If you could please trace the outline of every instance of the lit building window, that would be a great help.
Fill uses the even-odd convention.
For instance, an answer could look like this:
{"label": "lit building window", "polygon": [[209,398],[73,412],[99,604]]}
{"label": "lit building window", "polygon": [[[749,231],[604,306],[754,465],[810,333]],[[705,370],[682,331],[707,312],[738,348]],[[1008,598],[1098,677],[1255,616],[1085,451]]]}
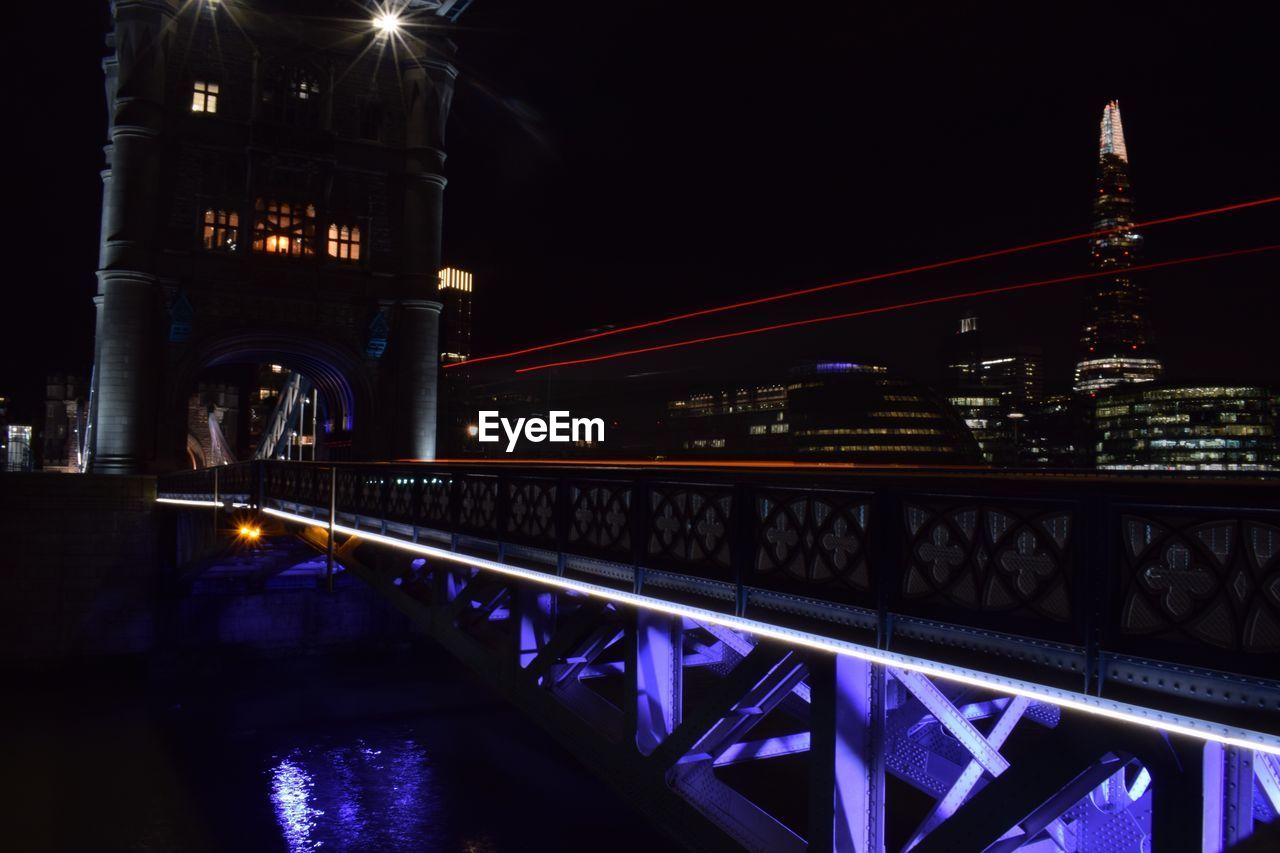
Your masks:
{"label": "lit building window", "polygon": [[291,86],[290,93],[292,97],[300,101],[313,100],[319,96],[320,90],[318,82],[312,77],[304,73],[299,73],[294,79]]}
{"label": "lit building window", "polygon": [[255,204],[255,215],[253,250],[257,251],[294,257],[309,256],[314,254],[316,212],[314,205],[294,204],[272,200],[258,199]]}
{"label": "lit building window", "polygon": [[198,113],[216,113],[218,105],[219,84],[214,82],[200,81],[194,81],[191,110]]}
{"label": "lit building window", "polygon": [[235,251],[237,247],[239,222],[238,212],[208,208],[203,212],[202,221],[202,245],[205,250],[216,250]]}
{"label": "lit building window", "polygon": [[341,226],[331,223],[328,229],[327,251],[328,257],[348,261],[358,261],[360,257],[361,232],[358,226]]}
{"label": "lit building window", "polygon": [[438,289],[443,290],[453,289],[465,292],[471,292],[473,278],[472,273],[450,267],[439,270],[439,280]]}

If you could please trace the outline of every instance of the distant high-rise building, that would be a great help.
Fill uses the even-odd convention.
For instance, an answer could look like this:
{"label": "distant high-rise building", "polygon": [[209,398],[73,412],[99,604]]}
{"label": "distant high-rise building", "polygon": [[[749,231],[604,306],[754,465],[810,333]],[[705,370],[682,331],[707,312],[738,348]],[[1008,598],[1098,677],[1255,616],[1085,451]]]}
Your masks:
{"label": "distant high-rise building", "polygon": [[940,354],[944,379],[942,387],[948,400],[967,425],[981,448],[984,460],[998,464],[1013,464],[1019,427],[1018,421],[1043,395],[1042,350],[1037,347],[988,348],[984,343],[977,316],[967,312],[961,319],[956,334],[944,343]]}
{"label": "distant high-rise building", "polygon": [[1143,312],[1145,299],[1143,291],[1127,271],[1136,262],[1143,239],[1133,226],[1135,222],[1129,174],[1129,162],[1118,102],[1112,101],[1105,107],[1101,127],[1097,191],[1093,204],[1095,230],[1118,229],[1091,239],[1090,244],[1093,269],[1115,273],[1095,280],[1088,300],[1088,313],[1082,333],[1083,357],[1076,366],[1074,387],[1077,392],[1090,393],[1121,384],[1156,380],[1162,372],[1162,363],[1147,352],[1150,339],[1149,326]]}
{"label": "distant high-rise building", "polygon": [[1189,385],[1167,386],[1163,384],[1138,388],[1116,388],[1097,396],[1094,435],[1097,467],[1104,469],[1280,471],[1277,437],[1280,397],[1272,388],[1230,385]]}
{"label": "distant high-rise building", "polygon": [[[445,366],[467,360],[471,354],[473,275],[469,272],[446,266],[439,273],[438,297],[442,305],[440,348],[440,363]],[[475,438],[469,431],[474,426],[475,412],[468,410],[465,401],[469,380],[468,371],[465,367],[452,370],[442,370],[440,401],[440,446],[448,455],[477,450]]]}
{"label": "distant high-rise building", "polygon": [[43,438],[42,468],[46,471],[75,473],[84,470],[85,432],[88,420],[87,400],[88,382],[78,377],[55,374],[47,377]]}
{"label": "distant high-rise building", "polygon": [[791,459],[798,461],[842,461],[869,464],[975,464],[981,459],[976,441],[947,402],[927,389],[890,375],[885,366],[848,362],[827,361],[801,365],[789,371],[787,381],[744,385],[710,393],[700,393],[668,403],[664,455],[673,458],[720,458]]}
{"label": "distant high-rise building", "polygon": [[439,272],[439,298],[443,305],[441,317],[441,348],[440,359],[442,364],[456,363],[468,359],[471,353],[472,301],[473,277],[471,273],[447,266]]}
{"label": "distant high-rise building", "polygon": [[947,392],[952,393],[980,389],[988,396],[998,396],[1008,410],[1023,411],[1043,396],[1043,353],[1039,347],[1027,346],[992,348],[985,345],[981,335],[978,317],[969,312],[962,317],[956,335],[942,347],[941,357]]}
{"label": "distant high-rise building", "polygon": [[7,424],[7,436],[5,441],[6,457],[5,470],[11,472],[28,472],[33,470],[34,462],[32,451],[32,445],[33,427],[28,425]]}
{"label": "distant high-rise building", "polygon": [[7,411],[8,403],[8,399],[4,396],[0,396],[0,471],[7,470],[7,421],[8,415]]}

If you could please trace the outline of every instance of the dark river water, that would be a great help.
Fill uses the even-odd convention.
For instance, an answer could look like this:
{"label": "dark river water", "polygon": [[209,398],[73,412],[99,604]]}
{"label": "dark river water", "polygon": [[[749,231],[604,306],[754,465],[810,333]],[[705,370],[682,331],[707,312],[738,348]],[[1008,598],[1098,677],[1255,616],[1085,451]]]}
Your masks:
{"label": "dark river water", "polygon": [[430,647],[392,653],[291,657],[267,660],[228,653],[18,676],[3,702],[3,808],[0,850],[253,851],[614,851],[671,849],[671,843],[637,816],[529,722],[469,679],[457,665]]}

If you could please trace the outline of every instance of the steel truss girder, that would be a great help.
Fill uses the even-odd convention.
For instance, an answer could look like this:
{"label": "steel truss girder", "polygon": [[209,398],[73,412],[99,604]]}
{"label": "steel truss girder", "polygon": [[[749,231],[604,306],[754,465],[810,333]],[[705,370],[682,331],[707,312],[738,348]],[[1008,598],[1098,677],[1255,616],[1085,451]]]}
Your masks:
{"label": "steel truss girder", "polygon": [[765,851],[801,851],[807,846],[804,838],[714,775],[715,762],[737,746],[748,732],[788,697],[793,689],[806,676],[806,666],[799,653],[758,646],[727,677],[721,689],[656,750],[653,757],[667,761],[676,757],[666,774],[672,788],[747,849]]}
{"label": "steel truss girder", "polygon": [[634,673],[636,705],[636,746],[643,755],[650,755],[682,723],[684,650],[682,620],[668,616],[639,611],[636,615]]}
{"label": "steel truss girder", "polygon": [[961,850],[1014,849],[1030,840],[1122,767],[1129,757],[1116,755],[1084,739],[1074,726],[1062,725],[1044,734],[1035,762],[1026,761],[1010,765],[986,786],[976,793],[921,840],[914,849],[921,852]]}
{"label": "steel truss girder", "polygon": [[[919,849],[972,849],[980,841],[993,850],[1010,850],[1039,837],[1073,850],[1076,828],[1063,818],[1093,791],[1109,804],[1126,808],[1134,802],[1121,771],[1132,755],[1116,748],[1133,729],[1111,727],[1110,752],[1078,731],[1078,721],[1045,734],[1034,759],[1011,763],[1000,751],[1017,721],[1041,717],[1036,704],[1017,698],[974,698],[970,689],[943,688],[930,679],[848,657],[796,652],[769,641],[758,643],[735,631],[649,611],[630,614],[597,598],[541,590],[508,580],[494,585],[480,572],[436,569],[437,577],[454,585],[437,599],[431,625],[453,648],[471,626],[454,617],[510,601],[512,617],[509,667],[516,680],[570,713],[578,721],[573,738],[590,751],[607,751],[639,777],[667,779],[673,792],[745,848],[761,850],[884,850],[886,747],[886,715],[892,706],[914,716],[899,736],[944,730],[970,750],[970,758],[921,827]],[[811,800],[808,840],[715,776],[715,767],[808,752]],[[1232,800],[1221,801],[1223,837],[1244,838],[1246,798],[1253,797],[1253,779],[1272,805],[1280,801],[1280,765],[1270,756],[1241,753],[1233,759],[1223,753],[1220,790],[1228,791],[1234,778],[1236,823],[1227,824]],[[722,677],[717,689],[694,707],[685,707],[683,671],[686,666],[712,665]],[[796,710],[803,729],[787,735],[750,740],[747,735],[768,712]],[[621,709],[583,685],[584,679],[621,677],[626,679],[627,701]],[[1196,764],[1196,800],[1208,787],[1214,760]],[[1186,828],[1185,798],[1164,803],[1162,813],[1179,815]],[[1169,782],[1168,769],[1155,762],[1153,788]],[[599,660],[625,637],[623,660]],[[909,692],[919,706],[890,698],[890,671],[897,696]],[[995,716],[993,727],[983,736],[973,722]],[[1156,837],[1186,838],[1166,827]],[[1206,816],[1196,813],[1194,826],[1209,825]],[[389,586],[387,594],[404,595],[405,590]],[[414,598],[400,606],[426,607]],[[704,631],[715,639],[709,644],[700,641]],[[958,802],[953,815],[940,814]]]}
{"label": "steel truss girder", "polygon": [[810,764],[809,848],[815,851],[850,851],[868,853],[883,850],[886,806],[885,718],[887,674],[883,666],[849,658],[838,657],[811,661],[812,734]]}
{"label": "steel truss girder", "polygon": [[1256,755],[1251,751],[1210,742],[1205,744],[1203,756],[1204,792],[1203,801],[1204,807],[1202,851],[1221,850],[1242,842],[1252,834],[1254,826],[1254,788],[1255,772]]}
{"label": "steel truss girder", "polygon": [[[964,803],[980,780],[984,771],[984,765],[975,757],[966,766],[957,780],[943,798],[939,800],[912,836],[907,845],[908,850],[916,845],[921,839],[952,814]],[[1006,707],[990,733],[983,739],[986,745],[995,750],[1000,749],[1031,702],[1026,697],[1015,697]]]}

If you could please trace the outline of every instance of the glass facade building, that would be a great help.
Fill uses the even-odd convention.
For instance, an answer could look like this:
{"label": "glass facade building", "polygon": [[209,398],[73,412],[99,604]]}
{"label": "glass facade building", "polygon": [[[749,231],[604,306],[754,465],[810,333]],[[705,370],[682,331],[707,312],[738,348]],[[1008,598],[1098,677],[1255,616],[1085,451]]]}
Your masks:
{"label": "glass facade building", "polygon": [[978,317],[969,312],[961,318],[957,332],[946,341],[940,351],[944,390],[950,403],[969,428],[980,447],[985,461],[1001,465],[1015,465],[1020,420],[1043,396],[1043,353],[1039,347],[1022,346],[991,349],[984,345]]}
{"label": "glass facade building", "polygon": [[473,277],[471,273],[447,266],[439,271],[438,296],[443,306],[441,324],[441,348],[440,359],[442,364],[450,364],[466,360],[470,357],[471,351]]}
{"label": "glass facade building", "polygon": [[[470,359],[472,347],[472,317],[473,273],[451,267],[445,267],[439,271],[437,296],[442,305],[440,325],[440,365],[454,364]],[[474,450],[475,442],[469,431],[476,414],[464,404],[471,372],[466,367],[452,370],[442,370],[438,401],[440,430],[438,441],[439,449],[446,454],[458,454]]]}
{"label": "glass facade building", "polygon": [[5,446],[6,458],[4,470],[11,472],[28,472],[33,470],[34,464],[32,449],[33,428],[28,425],[20,425],[8,424]]}
{"label": "glass facade building", "polygon": [[855,462],[863,464],[944,465],[980,464],[982,458],[976,440],[946,399],[910,381],[891,376],[884,366],[846,362],[826,361],[803,365],[792,370],[786,381],[699,394],[667,403],[666,454],[674,458],[741,458]]}
{"label": "glass facade building", "polygon": [[1129,162],[1118,102],[1112,101],[1105,107],[1100,132],[1098,179],[1093,206],[1095,230],[1117,229],[1090,239],[1091,263],[1095,270],[1115,273],[1094,280],[1088,301],[1087,315],[1081,337],[1083,354],[1075,369],[1074,388],[1079,393],[1093,393],[1121,384],[1156,380],[1162,372],[1161,362],[1149,354],[1150,330],[1144,311],[1145,293],[1126,271],[1137,262],[1142,246],[1142,236],[1134,227],[1135,219],[1129,172]]}
{"label": "glass facade building", "polygon": [[1117,388],[1099,395],[1095,403],[1094,433],[1098,469],[1276,471],[1280,469],[1276,435],[1280,396],[1275,389],[1235,385],[1182,385]]}

